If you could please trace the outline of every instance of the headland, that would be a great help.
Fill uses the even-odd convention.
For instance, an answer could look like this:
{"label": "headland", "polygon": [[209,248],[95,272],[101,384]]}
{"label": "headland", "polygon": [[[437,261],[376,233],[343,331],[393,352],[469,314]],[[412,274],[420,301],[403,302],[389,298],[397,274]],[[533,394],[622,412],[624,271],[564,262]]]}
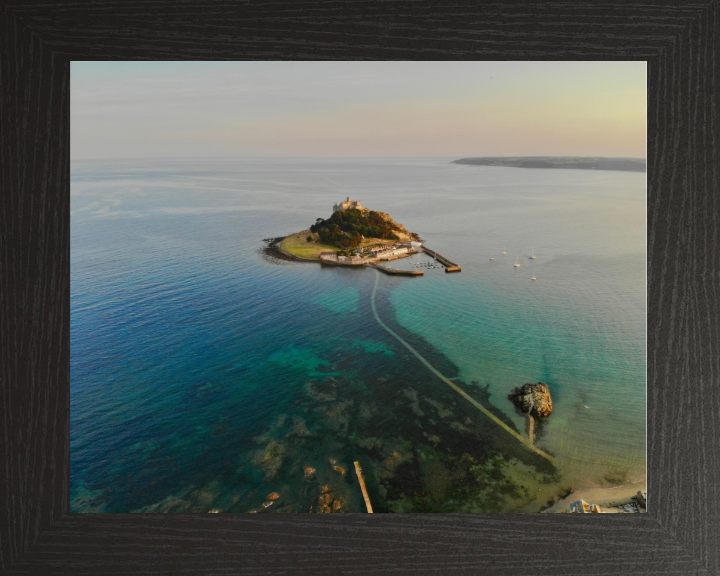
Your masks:
{"label": "headland", "polygon": [[531,157],[486,157],[464,158],[453,161],[452,163],[487,166],[526,168],[578,169],[583,170],[600,170],[646,172],[646,160],[642,158],[615,158],[593,157],[558,157],[535,156]]}

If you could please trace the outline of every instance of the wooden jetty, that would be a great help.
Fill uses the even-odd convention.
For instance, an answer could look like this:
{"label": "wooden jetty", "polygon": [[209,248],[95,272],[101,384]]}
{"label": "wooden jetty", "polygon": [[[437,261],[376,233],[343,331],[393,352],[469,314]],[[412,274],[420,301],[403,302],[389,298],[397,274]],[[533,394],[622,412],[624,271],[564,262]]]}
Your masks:
{"label": "wooden jetty", "polygon": [[366,504],[367,512],[369,513],[373,513],[372,506],[368,495],[364,480],[362,475],[362,471],[358,461],[355,461],[354,464],[364,499]]}

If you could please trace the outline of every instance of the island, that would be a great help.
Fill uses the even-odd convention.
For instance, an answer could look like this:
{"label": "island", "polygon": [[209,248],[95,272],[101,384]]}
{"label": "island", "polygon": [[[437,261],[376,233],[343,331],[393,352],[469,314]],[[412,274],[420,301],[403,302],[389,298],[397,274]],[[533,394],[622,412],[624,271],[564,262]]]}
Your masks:
{"label": "island", "polygon": [[345,201],[333,205],[333,212],[328,219],[318,218],[308,229],[283,237],[267,239],[268,249],[286,259],[337,266],[371,266],[391,274],[410,276],[420,276],[424,274],[422,270],[394,270],[379,263],[406,257],[423,252],[428,254],[445,267],[445,272],[458,272],[462,269],[455,263],[426,247],[418,234],[407,230],[403,225],[396,222],[386,213],[365,208],[360,202],[347,197]]}
{"label": "island", "polygon": [[640,158],[571,157],[533,156],[531,157],[487,157],[465,158],[452,161],[452,163],[485,166],[491,166],[525,168],[581,169],[586,170],[600,170],[646,172],[646,159]]}

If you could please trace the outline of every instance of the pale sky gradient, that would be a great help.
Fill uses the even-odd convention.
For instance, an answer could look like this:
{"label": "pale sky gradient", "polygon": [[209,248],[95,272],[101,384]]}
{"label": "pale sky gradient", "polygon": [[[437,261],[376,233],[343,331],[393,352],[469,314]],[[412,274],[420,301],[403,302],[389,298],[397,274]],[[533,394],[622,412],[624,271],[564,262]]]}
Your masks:
{"label": "pale sky gradient", "polygon": [[536,155],[646,157],[646,62],[72,62],[71,67],[71,159],[246,156],[443,156],[447,157]]}

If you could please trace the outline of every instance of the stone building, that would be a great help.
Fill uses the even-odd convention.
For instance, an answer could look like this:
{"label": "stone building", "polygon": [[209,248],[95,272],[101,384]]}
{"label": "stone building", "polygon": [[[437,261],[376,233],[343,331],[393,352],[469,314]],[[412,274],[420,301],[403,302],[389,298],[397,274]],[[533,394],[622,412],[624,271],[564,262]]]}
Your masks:
{"label": "stone building", "polygon": [[385,245],[374,246],[371,248],[367,250],[371,255],[376,256],[381,253],[385,251],[390,249],[391,247],[390,245],[384,244]]}
{"label": "stone building", "polygon": [[405,247],[396,247],[394,246],[390,249],[382,252],[378,255],[382,258],[386,258],[398,256],[408,253],[409,249]]}
{"label": "stone building", "polygon": [[333,204],[333,212],[335,212],[350,209],[355,209],[362,210],[363,208],[360,202],[356,200],[357,201],[352,201],[350,197],[348,196],[346,201],[341,202],[340,204]]}

